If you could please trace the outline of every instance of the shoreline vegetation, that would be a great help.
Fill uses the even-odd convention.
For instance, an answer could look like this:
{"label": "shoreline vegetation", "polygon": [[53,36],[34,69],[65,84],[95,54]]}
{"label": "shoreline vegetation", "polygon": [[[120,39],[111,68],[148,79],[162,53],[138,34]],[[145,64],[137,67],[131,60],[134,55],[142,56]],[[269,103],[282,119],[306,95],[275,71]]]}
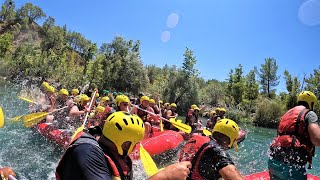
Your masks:
{"label": "shoreline vegetation", "polygon": [[[302,90],[311,90],[319,97],[320,91],[320,66],[310,74],[305,74],[303,81],[292,75],[286,70],[279,73],[276,58],[266,58],[264,64],[251,70],[248,74],[244,74],[242,65],[240,64],[231,69],[225,82],[212,79],[207,80],[199,76],[199,72],[195,67],[197,60],[195,53],[187,47],[183,55],[183,64],[179,67],[175,65],[159,67],[152,65],[144,65],[140,53],[140,41],[128,40],[120,36],[114,37],[113,41],[104,43],[99,47],[93,42],[85,38],[82,34],[69,30],[66,25],[62,26],[56,25],[54,18],[46,15],[41,8],[29,2],[17,9],[13,0],[5,0],[1,7],[0,16],[0,76],[7,80],[18,83],[22,80],[29,80],[32,84],[40,84],[44,79],[59,86],[55,88],[65,88],[70,89],[83,86],[87,82],[101,90],[106,89],[112,92],[129,92],[132,96],[142,92],[154,98],[159,95],[164,102],[175,102],[178,106],[177,111],[183,117],[191,104],[205,105],[208,112],[216,107],[223,107],[227,109],[226,117],[242,123],[248,123],[263,127],[277,128],[281,115],[287,110],[296,105],[296,96]],[[275,93],[280,80],[284,80],[286,84],[286,92]],[[35,22],[45,19],[43,25],[39,25]],[[320,113],[320,106],[317,105],[315,111]]]}

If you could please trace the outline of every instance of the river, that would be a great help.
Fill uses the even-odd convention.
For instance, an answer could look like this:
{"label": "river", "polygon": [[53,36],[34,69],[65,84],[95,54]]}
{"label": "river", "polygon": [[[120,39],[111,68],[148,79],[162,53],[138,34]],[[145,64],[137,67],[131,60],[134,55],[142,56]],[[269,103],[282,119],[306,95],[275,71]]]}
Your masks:
{"label": "river", "polygon": [[[60,158],[64,150],[49,142],[37,133],[31,129],[25,128],[20,121],[20,123],[11,123],[9,118],[28,113],[28,104],[22,101],[17,98],[21,90],[21,86],[17,86],[0,80],[0,105],[2,106],[5,116],[5,126],[0,131],[0,166],[11,166],[17,174],[17,179],[54,179],[54,170]],[[268,147],[276,133],[275,129],[262,128],[249,125],[240,125],[240,127],[248,132],[246,140],[239,145],[239,153],[229,149],[229,151],[239,170],[244,175],[262,171],[267,169],[267,153]],[[308,170],[309,173],[320,176],[320,158],[315,156],[313,164],[313,169]],[[140,162],[137,162],[134,170],[136,179],[143,179],[144,175]],[[316,154],[320,153],[317,147]]]}

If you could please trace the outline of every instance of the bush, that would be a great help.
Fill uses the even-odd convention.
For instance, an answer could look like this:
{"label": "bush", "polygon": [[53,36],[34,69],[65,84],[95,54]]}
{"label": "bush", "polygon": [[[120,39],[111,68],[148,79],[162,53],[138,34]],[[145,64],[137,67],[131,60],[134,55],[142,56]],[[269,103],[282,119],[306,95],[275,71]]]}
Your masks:
{"label": "bush", "polygon": [[287,104],[279,99],[277,99],[259,98],[256,105],[256,113],[253,120],[254,124],[259,126],[273,128],[277,128],[279,121],[281,117],[285,112],[286,110],[285,105]]}
{"label": "bush", "polygon": [[225,117],[229,119],[233,120],[238,123],[240,122],[243,123],[247,123],[248,121],[247,113],[246,112],[236,108],[229,108],[226,113]]}

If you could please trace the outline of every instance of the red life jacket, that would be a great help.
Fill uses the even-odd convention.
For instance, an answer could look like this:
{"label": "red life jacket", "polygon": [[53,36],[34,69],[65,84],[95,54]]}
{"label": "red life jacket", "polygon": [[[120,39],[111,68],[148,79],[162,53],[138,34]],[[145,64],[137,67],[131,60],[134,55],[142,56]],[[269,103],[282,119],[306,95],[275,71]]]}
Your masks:
{"label": "red life jacket", "polygon": [[[87,134],[86,135],[83,131],[79,133],[75,136],[75,137],[70,144],[68,148],[60,160],[56,169],[55,175],[57,180],[60,180],[59,169],[61,168],[59,168],[62,164],[65,156],[69,154],[71,150],[72,149],[73,149],[81,144],[87,143],[95,146],[99,149],[101,150],[101,151],[104,155],[106,159],[108,168],[109,168],[113,180],[120,180],[122,179],[127,180],[125,179],[131,180],[132,178],[132,171],[130,170],[129,172],[123,171],[119,163],[119,162],[112,160],[112,158],[108,155],[104,153],[98,143],[94,140]],[[131,161],[128,155],[128,159],[131,164],[133,163]],[[82,138],[82,141],[80,142],[77,141],[80,139]]]}
{"label": "red life jacket", "polygon": [[179,159],[180,163],[182,161],[191,161],[192,165],[191,171],[188,177],[191,179],[194,179],[201,180],[205,178],[201,177],[199,170],[199,165],[201,158],[206,151],[209,147],[209,144],[210,138],[205,136],[201,136],[195,135],[197,136],[194,136],[189,140],[181,151],[180,154]]}
{"label": "red life jacket", "polygon": [[311,165],[312,161],[312,157],[314,154],[314,148],[315,148],[310,139],[309,132],[308,134],[307,123],[309,122],[305,122],[305,116],[309,111],[308,109],[303,106],[296,106],[285,113],[281,118],[279,126],[277,132],[277,136],[273,141],[271,145],[272,148],[276,148],[280,147],[285,148],[293,148],[297,150],[299,149],[305,150],[302,152],[306,152],[307,158],[307,160]]}

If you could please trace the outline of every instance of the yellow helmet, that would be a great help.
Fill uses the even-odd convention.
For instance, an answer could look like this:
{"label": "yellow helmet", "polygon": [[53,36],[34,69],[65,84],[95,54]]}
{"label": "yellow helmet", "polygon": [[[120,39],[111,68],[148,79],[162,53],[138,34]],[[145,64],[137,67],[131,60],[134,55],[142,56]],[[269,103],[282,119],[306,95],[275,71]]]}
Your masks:
{"label": "yellow helmet", "polygon": [[97,112],[101,113],[105,111],[105,107],[101,106],[97,106],[96,109]]}
{"label": "yellow helmet", "polygon": [[[102,132],[104,136],[114,143],[117,148],[119,154],[122,155],[127,155],[131,153],[136,144],[144,138],[145,129],[144,124],[140,117],[136,115],[132,115],[126,112],[122,111],[118,111],[110,115],[107,119],[104,125],[103,132]],[[123,149],[122,146],[124,142],[131,142],[131,144],[129,148],[127,153],[125,154]]]}
{"label": "yellow helmet", "polygon": [[149,103],[155,104],[155,100],[153,99],[149,99]]}
{"label": "yellow helmet", "polygon": [[147,96],[142,96],[140,99],[140,103],[142,103],[144,101],[149,101],[149,97]]}
{"label": "yellow helmet", "polygon": [[226,109],[224,108],[220,108],[220,111],[225,113],[226,111]]}
{"label": "yellow helmet", "polygon": [[317,98],[314,94],[313,92],[309,91],[304,91],[299,94],[297,99],[298,103],[300,102],[304,102],[308,103],[310,110],[313,110],[315,105],[317,102]]}
{"label": "yellow helmet", "polygon": [[198,105],[195,104],[191,105],[191,109],[195,109],[197,106]]}
{"label": "yellow helmet", "polygon": [[210,111],[210,116],[212,117],[215,113],[216,115],[216,111]]}
{"label": "yellow helmet", "polygon": [[196,110],[200,111],[200,108],[198,107],[196,107],[192,110]]}
{"label": "yellow helmet", "polygon": [[231,148],[238,137],[239,132],[239,128],[237,124],[233,120],[227,119],[220,119],[216,124],[213,129],[213,133],[216,132],[222,133],[223,134],[229,137],[230,141],[230,145],[229,143],[230,148]]}
{"label": "yellow helmet", "polygon": [[71,94],[75,96],[79,94],[79,90],[77,89],[72,89]]}
{"label": "yellow helmet", "polygon": [[54,93],[55,92],[55,88],[53,86],[49,86],[45,89],[49,92]]}
{"label": "yellow helmet", "polygon": [[217,114],[221,109],[219,108],[217,108],[215,110]]}
{"label": "yellow helmet", "polygon": [[41,86],[45,88],[49,87],[50,86],[48,82],[44,81]]}
{"label": "yellow helmet", "polygon": [[161,104],[163,104],[163,101],[161,100],[158,102]]}
{"label": "yellow helmet", "polygon": [[110,100],[111,99],[107,96],[105,96],[101,98],[101,102],[105,102]]}
{"label": "yellow helmet", "polygon": [[176,107],[178,106],[174,103],[171,103],[170,106],[172,107]]}
{"label": "yellow helmet", "polygon": [[[99,93],[97,92],[95,96],[96,96],[97,99],[99,97]],[[92,98],[95,92],[92,92],[91,95]]]}
{"label": "yellow helmet", "polygon": [[69,96],[69,93],[67,89],[61,89],[59,92],[60,95],[64,95]]}
{"label": "yellow helmet", "polygon": [[86,94],[82,94],[80,98],[81,103],[82,102],[85,101],[89,101],[90,99]]}
{"label": "yellow helmet", "polygon": [[118,95],[115,100],[115,104],[116,102],[117,106],[120,106],[120,103],[126,102],[124,103],[129,103],[130,101],[128,97],[124,95]]}

